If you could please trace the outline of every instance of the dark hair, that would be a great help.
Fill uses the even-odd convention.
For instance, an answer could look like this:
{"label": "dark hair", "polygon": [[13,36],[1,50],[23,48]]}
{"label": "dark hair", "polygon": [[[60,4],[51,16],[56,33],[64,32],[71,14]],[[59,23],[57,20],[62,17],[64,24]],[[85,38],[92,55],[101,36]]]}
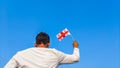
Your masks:
{"label": "dark hair", "polygon": [[50,40],[49,35],[43,32],[40,32],[36,37],[36,44],[42,44],[40,43],[46,44],[50,42]]}

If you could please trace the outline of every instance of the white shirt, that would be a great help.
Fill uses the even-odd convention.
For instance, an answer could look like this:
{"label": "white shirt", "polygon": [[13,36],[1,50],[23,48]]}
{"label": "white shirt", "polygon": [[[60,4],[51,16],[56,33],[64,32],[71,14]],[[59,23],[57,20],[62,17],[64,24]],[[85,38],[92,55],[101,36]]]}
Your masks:
{"label": "white shirt", "polygon": [[14,56],[13,57],[5,66],[4,68],[58,68],[56,67],[60,64],[67,63],[73,63],[77,61],[79,61],[80,56],[79,54],[79,50],[78,48],[74,48],[73,54],[71,55],[65,54],[55,49],[47,48],[30,48],[19,52]]}

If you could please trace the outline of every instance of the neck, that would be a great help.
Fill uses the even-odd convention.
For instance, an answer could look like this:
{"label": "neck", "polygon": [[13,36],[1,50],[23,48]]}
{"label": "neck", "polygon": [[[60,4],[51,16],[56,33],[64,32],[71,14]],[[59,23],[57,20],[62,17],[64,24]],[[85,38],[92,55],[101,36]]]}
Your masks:
{"label": "neck", "polygon": [[37,48],[49,48],[47,47],[37,46]]}
{"label": "neck", "polygon": [[48,48],[48,46],[44,44],[36,44],[36,47],[39,48]]}

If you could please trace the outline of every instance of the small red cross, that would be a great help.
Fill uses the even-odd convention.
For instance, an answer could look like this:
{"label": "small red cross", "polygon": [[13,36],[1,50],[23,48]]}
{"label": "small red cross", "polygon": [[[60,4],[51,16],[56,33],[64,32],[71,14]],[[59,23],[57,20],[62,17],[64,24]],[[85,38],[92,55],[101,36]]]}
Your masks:
{"label": "small red cross", "polygon": [[66,32],[60,32],[60,36],[59,34],[58,39],[61,39],[66,36],[67,33],[68,35],[68,31],[64,31]]}

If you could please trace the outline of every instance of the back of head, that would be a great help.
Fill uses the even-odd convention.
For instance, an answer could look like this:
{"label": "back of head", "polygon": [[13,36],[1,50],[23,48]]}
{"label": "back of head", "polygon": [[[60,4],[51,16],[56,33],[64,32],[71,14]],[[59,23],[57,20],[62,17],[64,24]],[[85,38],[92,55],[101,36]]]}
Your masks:
{"label": "back of head", "polygon": [[50,38],[48,34],[44,32],[40,32],[36,37],[36,44],[42,44],[40,43],[46,44],[50,42]]}

